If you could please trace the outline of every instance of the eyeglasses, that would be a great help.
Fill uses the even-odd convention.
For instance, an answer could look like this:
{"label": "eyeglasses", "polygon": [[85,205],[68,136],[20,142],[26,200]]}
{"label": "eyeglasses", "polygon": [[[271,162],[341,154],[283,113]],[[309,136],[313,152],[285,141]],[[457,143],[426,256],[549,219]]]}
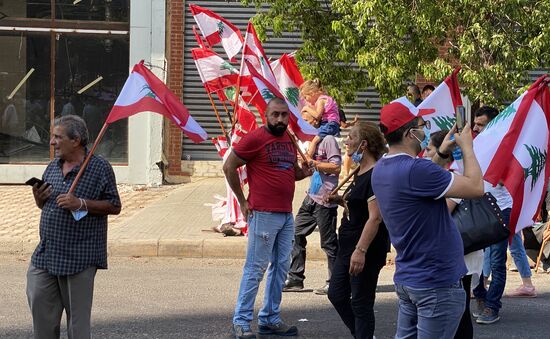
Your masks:
{"label": "eyeglasses", "polygon": [[428,121],[424,121],[424,123],[420,125],[418,125],[418,129],[423,128],[421,127],[426,127],[429,131],[431,128],[431,123],[428,119]]}

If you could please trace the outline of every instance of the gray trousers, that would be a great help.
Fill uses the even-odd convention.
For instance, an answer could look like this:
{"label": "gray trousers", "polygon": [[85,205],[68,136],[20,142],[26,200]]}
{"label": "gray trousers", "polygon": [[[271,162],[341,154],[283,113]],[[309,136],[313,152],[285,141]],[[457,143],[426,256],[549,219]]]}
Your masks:
{"label": "gray trousers", "polygon": [[74,275],[66,276],[58,276],[49,274],[46,270],[38,269],[31,264],[27,273],[27,297],[33,320],[33,331],[35,339],[58,339],[60,335],[60,326],[63,310],[66,311],[68,339],[91,339],[90,325],[94,280],[97,268],[94,266]]}

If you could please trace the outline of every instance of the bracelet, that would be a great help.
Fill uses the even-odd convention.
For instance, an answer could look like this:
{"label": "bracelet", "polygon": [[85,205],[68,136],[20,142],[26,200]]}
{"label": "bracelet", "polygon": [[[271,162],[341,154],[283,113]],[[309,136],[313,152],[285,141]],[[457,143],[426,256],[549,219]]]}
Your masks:
{"label": "bracelet", "polygon": [[86,203],[85,199],[81,199],[84,205],[85,209],[85,211],[88,211],[87,203]]}
{"label": "bracelet", "polygon": [[74,212],[78,211],[82,208],[83,204],[83,199],[79,198],[80,202],[80,204],[79,208],[78,208],[72,211]]}
{"label": "bracelet", "polygon": [[450,156],[450,154],[445,154],[440,152],[438,148],[436,151],[436,152],[439,157],[443,159],[448,159]]}
{"label": "bracelet", "polygon": [[360,251],[361,252],[365,254],[367,253],[367,249],[363,248],[358,245],[356,245],[355,249]]}

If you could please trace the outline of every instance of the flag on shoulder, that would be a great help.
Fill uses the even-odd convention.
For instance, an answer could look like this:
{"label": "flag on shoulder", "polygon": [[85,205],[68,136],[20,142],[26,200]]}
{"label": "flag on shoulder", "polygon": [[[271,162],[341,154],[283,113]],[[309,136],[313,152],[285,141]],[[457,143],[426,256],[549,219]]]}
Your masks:
{"label": "flag on shoulder", "polygon": [[284,53],[279,59],[271,63],[271,67],[275,76],[279,88],[286,99],[300,110],[299,88],[303,83],[304,81],[299,69],[293,56]]}
{"label": "flag on shoulder", "polygon": [[175,123],[193,142],[198,143],[206,140],[207,134],[201,126],[192,118],[187,109],[173,93],[169,90],[167,86],[146,67],[144,66],[143,61],[135,65],[131,73],[125,83],[112,109],[107,118],[106,123],[110,124],[116,121],[141,112],[153,112],[163,115]]}
{"label": "flag on shoulder", "polygon": [[550,172],[550,168],[547,157],[549,147],[550,113],[550,93],[548,86],[550,79],[545,74],[531,85],[529,89],[494,118],[474,140],[474,151],[484,174],[484,179],[494,185],[502,182],[513,198],[513,204],[510,220],[511,236],[524,228],[532,225],[539,211]]}
{"label": "flag on shoulder", "polygon": [[457,105],[462,105],[462,101],[460,93],[460,89],[458,83],[457,75],[461,68],[457,68],[438,86],[435,89],[418,107],[420,109],[434,109],[434,112],[423,116],[423,119],[431,122],[431,128],[430,132],[434,133],[443,129],[450,130],[455,122],[455,109]]}
{"label": "flag on shoulder", "polygon": [[230,22],[214,12],[202,7],[190,3],[189,7],[194,18],[203,36],[211,47],[221,43],[230,61],[234,61],[234,57],[240,52],[244,40],[238,28]]}

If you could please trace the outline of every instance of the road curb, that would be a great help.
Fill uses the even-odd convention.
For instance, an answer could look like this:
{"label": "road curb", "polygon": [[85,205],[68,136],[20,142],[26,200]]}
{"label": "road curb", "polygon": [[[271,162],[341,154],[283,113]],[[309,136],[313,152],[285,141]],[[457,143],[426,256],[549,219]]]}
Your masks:
{"label": "road curb", "polygon": [[[171,257],[194,258],[210,258],[214,259],[219,258],[242,259],[246,259],[246,248],[247,244],[246,237],[227,237],[218,239],[117,239],[108,241],[108,255],[111,257]],[[39,241],[22,241],[14,239],[4,239],[0,238],[0,254],[27,254],[31,256]],[[307,260],[326,260],[326,255],[319,245],[320,244],[310,243],[307,248]],[[394,260],[395,255],[393,251],[388,254],[388,260]]]}

